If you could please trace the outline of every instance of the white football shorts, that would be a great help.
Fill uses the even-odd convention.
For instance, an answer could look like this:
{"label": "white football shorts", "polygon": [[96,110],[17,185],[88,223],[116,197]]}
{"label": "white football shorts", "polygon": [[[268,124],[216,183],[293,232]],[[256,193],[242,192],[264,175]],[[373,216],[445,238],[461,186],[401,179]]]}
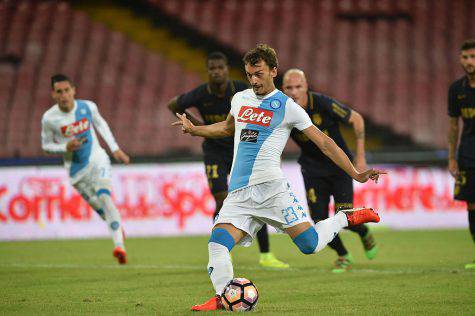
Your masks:
{"label": "white football shorts", "polygon": [[101,189],[111,190],[111,164],[109,156],[106,154],[101,155],[96,155],[89,163],[85,168],[84,172],[81,172],[80,179],[71,179],[72,184],[75,188],[82,196],[87,202]]}
{"label": "white football shorts", "polygon": [[286,179],[278,179],[250,186],[230,192],[227,196],[219,213],[215,220],[214,225],[222,223],[229,223],[248,234],[239,242],[244,247],[250,246],[257,233],[264,224],[268,224],[277,229],[277,231],[282,232],[286,229],[304,222],[310,222],[308,214],[300,204],[294,193],[292,191]]}

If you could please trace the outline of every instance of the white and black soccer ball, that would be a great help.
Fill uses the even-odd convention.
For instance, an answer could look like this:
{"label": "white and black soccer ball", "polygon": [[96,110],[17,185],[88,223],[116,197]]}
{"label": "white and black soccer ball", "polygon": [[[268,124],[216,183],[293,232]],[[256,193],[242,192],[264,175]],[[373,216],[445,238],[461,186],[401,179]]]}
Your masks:
{"label": "white and black soccer ball", "polygon": [[255,308],[257,304],[259,295],[257,288],[251,281],[245,278],[233,278],[225,287],[223,292],[221,296],[221,300],[223,305],[226,310],[231,311],[250,311]]}

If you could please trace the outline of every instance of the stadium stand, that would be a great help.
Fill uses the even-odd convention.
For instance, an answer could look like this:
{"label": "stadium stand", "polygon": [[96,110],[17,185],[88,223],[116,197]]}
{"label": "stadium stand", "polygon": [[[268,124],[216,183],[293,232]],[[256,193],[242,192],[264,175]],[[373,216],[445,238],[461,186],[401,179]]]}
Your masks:
{"label": "stadium stand", "polygon": [[277,1],[199,0],[146,0],[149,6],[173,16],[202,33],[215,38],[242,53],[259,42],[265,42],[277,49],[283,69],[299,66],[308,73],[311,85],[350,104],[379,124],[387,126],[399,133],[410,136],[417,142],[442,148],[446,146],[446,94],[449,83],[462,74],[457,62],[459,45],[466,38],[474,36],[475,22],[475,2],[467,0],[451,0],[429,1],[425,0],[375,1],[346,0],[342,1],[322,0],[305,1],[291,0]]}
{"label": "stadium stand", "polygon": [[164,105],[168,99],[182,91],[189,90],[201,81],[200,74],[184,69],[179,64],[150,51],[130,40],[121,33],[112,31],[101,24],[94,22],[83,12],[73,10],[68,3],[55,1],[0,1],[0,158],[43,156],[40,146],[40,119],[45,110],[51,106],[49,77],[54,73],[64,72],[76,81],[78,88],[78,97],[96,101],[102,114],[109,123],[121,145],[135,156],[155,156],[166,155],[174,151],[198,154],[200,150],[200,143],[189,137],[177,137],[177,132],[169,127],[172,117]]}

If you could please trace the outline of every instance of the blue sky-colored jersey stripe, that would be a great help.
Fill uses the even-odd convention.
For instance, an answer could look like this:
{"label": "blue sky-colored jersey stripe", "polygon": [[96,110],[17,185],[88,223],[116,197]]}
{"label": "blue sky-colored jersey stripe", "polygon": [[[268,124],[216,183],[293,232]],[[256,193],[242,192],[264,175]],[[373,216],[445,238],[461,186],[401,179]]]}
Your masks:
{"label": "blue sky-colored jersey stripe", "polygon": [[85,137],[86,141],[83,143],[79,149],[73,152],[71,165],[70,172],[70,176],[72,177],[89,163],[89,159],[91,154],[93,140],[91,130],[93,128],[92,123],[92,114],[90,109],[86,102],[80,100],[76,100],[77,104],[77,108],[75,112],[75,117],[76,121],[80,121],[84,118],[87,118],[89,122],[89,129],[82,133],[75,136],[77,138],[81,138]]}

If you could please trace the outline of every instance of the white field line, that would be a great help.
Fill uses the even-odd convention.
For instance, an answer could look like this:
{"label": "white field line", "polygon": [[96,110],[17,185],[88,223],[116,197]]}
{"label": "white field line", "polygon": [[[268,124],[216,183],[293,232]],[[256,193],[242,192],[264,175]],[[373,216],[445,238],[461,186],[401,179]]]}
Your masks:
{"label": "white field line", "polygon": [[[48,269],[120,269],[143,270],[155,269],[160,270],[179,270],[202,271],[206,272],[206,266],[196,265],[138,265],[130,264],[123,266],[113,264],[109,265],[81,264],[47,264],[13,263],[0,263],[0,268],[18,268],[27,269],[31,268]],[[424,268],[416,269],[412,268],[402,269],[361,269],[353,268],[348,273],[390,274],[410,274],[433,273],[459,273],[464,272],[471,273],[463,268],[435,268]],[[271,271],[292,272],[321,273],[331,273],[329,269],[296,268],[292,268],[284,270],[268,269],[257,266],[236,266],[235,270],[260,270],[262,271],[267,270]]]}

